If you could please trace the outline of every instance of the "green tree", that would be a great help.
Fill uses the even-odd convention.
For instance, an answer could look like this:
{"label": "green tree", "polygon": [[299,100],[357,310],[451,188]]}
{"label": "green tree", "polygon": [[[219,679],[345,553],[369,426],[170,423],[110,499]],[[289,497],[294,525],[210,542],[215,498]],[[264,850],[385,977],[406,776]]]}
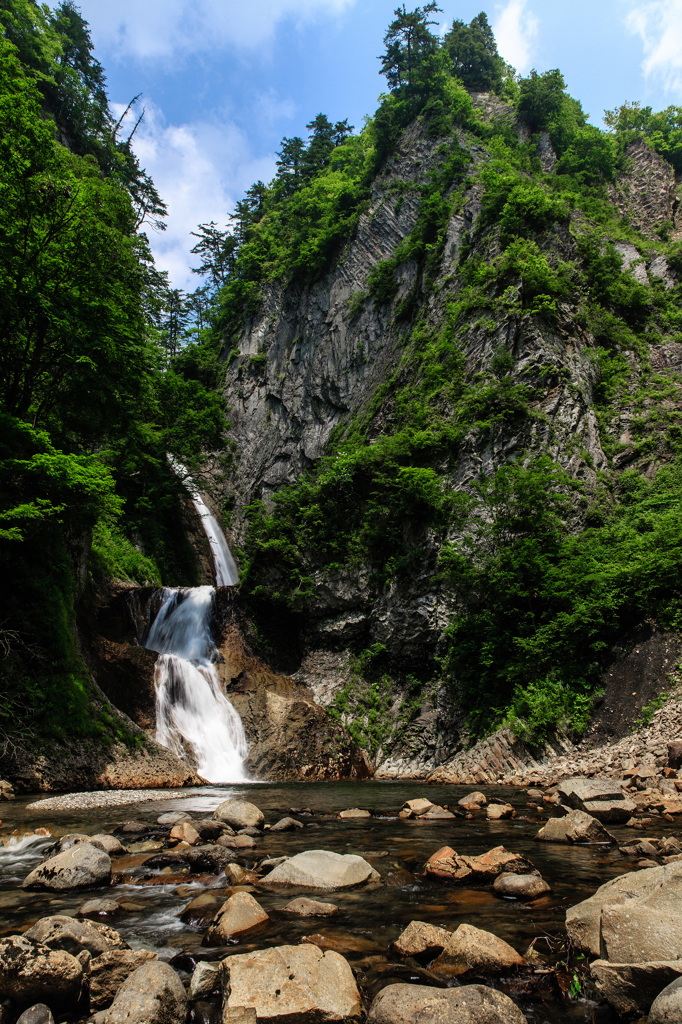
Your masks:
{"label": "green tree", "polygon": [[466,88],[475,91],[499,91],[502,85],[506,65],[498,53],[494,36],[485,13],[481,12],[467,26],[463,21],[455,20],[451,29],[443,39],[443,45],[451,60],[452,73],[461,79]]}
{"label": "green tree", "polygon": [[404,5],[394,10],[395,18],[389,26],[384,37],[385,52],[381,57],[381,73],[386,76],[389,86],[393,90],[404,90],[409,95],[423,92],[427,82],[433,72],[438,48],[438,40],[429,30],[429,26],[437,23],[429,19],[429,15],[441,11],[434,0],[422,7],[409,12]]}

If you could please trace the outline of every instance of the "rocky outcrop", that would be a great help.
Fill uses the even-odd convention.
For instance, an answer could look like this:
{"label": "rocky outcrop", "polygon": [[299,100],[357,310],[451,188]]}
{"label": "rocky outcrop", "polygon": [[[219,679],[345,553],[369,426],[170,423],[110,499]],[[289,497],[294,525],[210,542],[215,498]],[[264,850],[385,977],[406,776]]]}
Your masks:
{"label": "rocky outcrop", "polygon": [[264,884],[269,887],[289,887],[333,890],[350,888],[358,886],[369,881],[378,881],[379,875],[363,857],[351,854],[342,855],[331,851],[315,850],[295,855],[273,869],[264,879]]}
{"label": "rocky outcrop", "polygon": [[642,140],[637,140],[628,146],[625,153],[627,164],[626,171],[620,174],[615,185],[609,186],[610,199],[621,215],[627,215],[633,227],[645,234],[655,237],[655,227],[673,223],[676,205],[675,175],[672,166]]}
{"label": "rocky outcrop", "polygon": [[49,859],[29,873],[23,883],[23,888],[55,891],[60,892],[105,885],[109,884],[111,877],[111,860],[105,852],[89,843],[80,843]]}

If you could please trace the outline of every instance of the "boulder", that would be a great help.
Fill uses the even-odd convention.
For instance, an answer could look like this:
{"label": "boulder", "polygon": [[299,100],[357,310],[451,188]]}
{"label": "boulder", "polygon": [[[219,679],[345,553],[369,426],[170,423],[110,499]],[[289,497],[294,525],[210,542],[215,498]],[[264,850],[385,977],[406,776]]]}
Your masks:
{"label": "boulder", "polygon": [[280,911],[288,916],[303,917],[327,917],[335,915],[338,911],[338,907],[333,904],[314,900],[304,897],[300,897],[292,900]]}
{"label": "boulder", "polygon": [[682,976],[682,960],[670,962],[654,962],[629,965],[613,963],[599,959],[590,964],[590,973],[598,993],[623,1017],[647,1013],[656,997],[664,986]]}
{"label": "boulder", "polygon": [[676,770],[682,768],[682,740],[675,740],[667,744],[668,766]]}
{"label": "boulder", "polygon": [[338,815],[338,818],[343,820],[348,819],[362,818],[363,819],[371,818],[371,814],[369,811],[357,808],[352,808],[341,811]]}
{"label": "boulder", "polygon": [[260,876],[253,871],[244,867],[239,864],[226,864],[224,871],[226,879],[231,885],[251,885],[260,881]]}
{"label": "boulder", "polygon": [[94,1024],[157,1024],[185,1024],[188,1006],[185,990],[177,974],[169,965],[158,960],[154,960],[134,970],[122,984],[109,1008],[94,1015],[92,1019]]}
{"label": "boulder", "polygon": [[61,836],[55,845],[49,849],[50,855],[55,855],[66,851],[81,843],[85,843],[90,842],[91,838],[88,834],[73,833]]}
{"label": "boulder", "polygon": [[232,798],[222,802],[214,812],[213,817],[219,821],[224,822],[236,829],[252,826],[260,826],[264,821],[264,815],[255,805],[247,801]]}
{"label": "boulder", "polygon": [[237,940],[263,926],[270,920],[268,915],[254,898],[248,892],[237,892],[226,901],[216,914],[204,937],[203,945],[224,945],[230,940]]}
{"label": "boulder", "polygon": [[506,803],[502,804],[496,803],[488,803],[486,810],[486,815],[489,820],[504,820],[512,817],[514,812],[511,804]]}
{"label": "boulder", "polygon": [[80,917],[93,917],[112,916],[121,912],[121,906],[117,901],[109,899],[91,899],[85,901],[79,908],[77,912]]}
{"label": "boulder", "polygon": [[564,802],[595,817],[599,820],[611,823],[625,823],[636,809],[635,803],[627,798],[620,781],[608,779],[576,777],[564,780],[558,784],[558,791]]}
{"label": "boulder", "polygon": [[451,932],[445,929],[437,927],[427,923],[415,920],[410,922],[393,944],[392,949],[397,955],[406,957],[411,956],[422,957],[430,959],[442,952],[451,936]]}
{"label": "boulder", "polygon": [[23,883],[23,888],[43,890],[66,891],[110,884],[111,877],[111,860],[107,853],[87,842],[79,844],[49,859],[28,874]]}
{"label": "boulder", "polygon": [[99,1010],[111,1004],[121,986],[132,973],[147,962],[158,959],[156,953],[145,949],[139,950],[124,949],[108,951],[94,958],[89,964],[90,978],[90,1006],[92,1010]]}
{"label": "boulder", "polygon": [[[305,827],[303,823],[291,817],[284,817],[272,826],[269,831],[275,833],[294,830]],[[345,813],[343,811],[340,817]]]}
{"label": "boulder", "polygon": [[157,824],[164,825],[174,825],[184,821],[188,821],[192,820],[191,815],[183,812],[175,811],[163,813],[156,820]]}
{"label": "boulder", "polygon": [[0,939],[0,999],[11,999],[20,1006],[30,1006],[38,1002],[44,1002],[52,1008],[72,1008],[80,999],[84,982],[83,966],[79,960],[64,950],[54,950],[23,935],[13,935]]}
{"label": "boulder", "polygon": [[539,831],[535,837],[536,841],[576,844],[615,843],[616,839],[595,818],[581,810],[574,810],[562,818],[552,818]]}
{"label": "boulder", "polygon": [[89,837],[89,842],[93,845],[103,850],[110,856],[124,855],[127,851],[126,847],[113,835],[105,834],[97,834]]}
{"label": "boulder", "polygon": [[54,1024],[54,1018],[48,1006],[43,1003],[39,1003],[31,1007],[23,1013],[22,1013],[15,1024]]}
{"label": "boulder", "polygon": [[251,836],[238,834],[233,836],[222,836],[218,841],[219,845],[227,849],[252,849],[256,847],[256,842]]}
{"label": "boulder", "polygon": [[461,924],[449,938],[443,951],[430,968],[437,974],[447,977],[454,977],[471,971],[479,975],[488,975],[497,974],[515,968],[525,966],[525,961],[508,943],[491,933],[467,924]]}
{"label": "boulder", "polygon": [[538,875],[528,875],[503,872],[495,878],[493,886],[494,892],[501,897],[523,900],[533,900],[550,892],[552,887]]}
{"label": "boulder", "polygon": [[682,945],[682,861],[628,873],[611,880],[598,888],[592,896],[568,910],[566,916],[566,927],[572,943],[580,949],[613,962],[634,964],[642,962],[676,960]]}
{"label": "boulder", "polygon": [[433,802],[425,798],[419,798],[411,800],[405,802],[404,807],[411,811],[415,815],[419,816],[424,814],[434,805]]}
{"label": "boulder", "polygon": [[174,842],[185,842],[192,846],[202,843],[202,838],[199,833],[190,822],[182,822],[173,826],[170,832],[170,840]]}
{"label": "boulder", "polygon": [[0,800],[9,801],[16,799],[12,784],[5,780],[0,780]]}
{"label": "boulder", "polygon": [[350,854],[344,855],[329,851],[315,850],[297,854],[275,868],[267,875],[265,880],[268,886],[289,886],[299,888],[309,888],[334,890],[354,887],[369,881],[376,881],[380,877],[367,861],[359,856]]}
{"label": "boulder", "polygon": [[24,933],[25,937],[54,949],[64,950],[76,956],[84,949],[95,957],[109,950],[126,950],[130,948],[116,930],[100,923],[86,920],[78,920],[64,915],[57,915],[41,919]]}
{"label": "boulder", "polygon": [[203,819],[196,821],[192,821],[191,824],[200,836],[203,841],[214,842],[226,833],[233,833],[231,827],[222,822],[212,819]]}
{"label": "boulder", "polygon": [[678,978],[666,986],[658,995],[651,1006],[648,1020],[648,1024],[678,1024],[682,1019],[682,978]]}
{"label": "boulder", "polygon": [[281,946],[255,952],[229,956],[223,962],[224,1020],[239,1020],[242,1012],[246,1021],[247,1008],[255,1008],[255,1021],[273,1024],[280,1020],[285,1024],[331,1024],[358,1020],[362,1012],[362,1004],[352,971],[344,957],[333,951],[324,952],[311,943],[297,946]]}
{"label": "boulder", "polygon": [[366,1024],[527,1024],[527,1019],[513,1001],[503,993],[483,985],[471,985],[458,988],[440,989],[422,985],[404,984],[392,984],[382,989],[372,1003]]}
{"label": "boulder", "polygon": [[215,917],[220,902],[217,896],[208,892],[204,892],[191,901],[180,914],[180,918],[183,922],[204,927]]}
{"label": "boulder", "polygon": [[502,872],[521,874],[534,873],[536,870],[530,861],[499,846],[477,857],[472,857],[457,854],[451,847],[444,847],[428,859],[424,870],[427,875],[446,881],[473,883],[491,881]]}
{"label": "boulder", "polygon": [[434,804],[427,812],[418,816],[420,820],[427,820],[452,819],[456,817],[454,813],[444,808]]}
{"label": "boulder", "polygon": [[196,966],[191,979],[189,991],[189,998],[192,1002],[210,997],[215,992],[220,990],[221,986],[221,966],[220,962],[216,963],[201,961]]}
{"label": "boulder", "polygon": [[466,810],[475,810],[486,806],[488,801],[484,794],[475,790],[474,792],[467,794],[458,801],[458,806],[459,806]]}

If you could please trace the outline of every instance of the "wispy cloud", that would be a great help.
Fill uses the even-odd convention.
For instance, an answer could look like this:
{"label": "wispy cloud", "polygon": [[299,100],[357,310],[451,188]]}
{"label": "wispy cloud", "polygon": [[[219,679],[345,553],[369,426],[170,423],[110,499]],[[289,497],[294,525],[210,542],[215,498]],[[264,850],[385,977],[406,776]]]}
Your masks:
{"label": "wispy cloud", "polygon": [[301,23],[339,14],[354,5],[355,0],[250,0],[244,4],[231,0],[100,0],[81,0],[79,5],[83,15],[89,23],[97,46],[105,46],[120,54],[143,59],[158,59],[219,50],[229,45],[252,49],[260,46],[272,38],[278,23],[288,18]]}
{"label": "wispy cloud", "polygon": [[[134,147],[142,165],[151,176],[169,209],[168,226],[165,232],[148,232],[158,269],[168,270],[173,285],[191,291],[201,282],[187,269],[195,259],[189,253],[195,241],[191,235],[199,223],[214,220],[224,225],[237,200],[255,180],[271,180],[276,170],[274,156],[255,157],[244,133],[230,121],[215,119],[175,125],[167,122],[161,110],[147,103],[145,119],[134,139]],[[120,116],[124,108],[114,105],[114,112]]]}
{"label": "wispy cloud", "polygon": [[499,52],[505,60],[519,72],[523,74],[529,71],[533,63],[539,28],[539,20],[532,12],[527,10],[527,0],[509,0],[497,13],[492,24]]}
{"label": "wispy cloud", "polygon": [[641,37],[644,53],[642,68],[645,76],[658,79],[666,92],[679,91],[682,87],[682,0],[646,0],[646,2],[636,2],[625,0],[630,8],[626,16],[626,25],[630,32]]}

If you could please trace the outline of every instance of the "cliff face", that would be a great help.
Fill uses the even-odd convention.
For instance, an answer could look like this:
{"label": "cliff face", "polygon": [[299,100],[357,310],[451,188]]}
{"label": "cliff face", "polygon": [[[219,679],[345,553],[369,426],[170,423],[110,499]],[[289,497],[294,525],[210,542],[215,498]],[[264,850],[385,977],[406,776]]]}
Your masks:
{"label": "cliff face", "polygon": [[[396,419],[395,391],[410,375],[410,326],[399,313],[410,296],[424,331],[436,333],[445,329],[449,309],[463,294],[462,264],[475,258],[492,263],[502,252],[498,230],[482,222],[482,169],[493,165],[490,146],[462,130],[447,139],[432,139],[417,118],[372,184],[369,204],[336,266],[311,286],[268,284],[258,315],[248,322],[226,369],[224,391],[237,458],[225,492],[234,510],[230,528],[239,546],[248,538],[247,506],[301,480],[328,453],[339,430],[368,416],[367,444],[391,432]],[[321,565],[312,551],[300,551],[313,588],[306,602],[297,655],[286,666],[324,704],[336,703],[341,692],[366,686],[354,667],[354,652],[378,644],[385,646],[394,668],[374,703],[393,724],[374,733],[373,750],[380,774],[423,774],[462,746],[462,721],[455,702],[439,685],[437,668],[430,671],[455,607],[453,594],[441,585],[436,569],[442,544],[456,534],[443,534],[415,520],[405,541],[419,548],[420,559],[411,573],[376,586],[367,565]],[[496,312],[483,316],[479,309],[459,320],[457,334],[466,380],[472,387],[486,374],[494,379],[494,360],[503,351],[508,362],[507,386],[523,388],[529,400],[524,415],[499,417],[492,430],[473,429],[455,451],[443,451],[429,462],[449,492],[470,491],[473,482],[520,456],[548,455],[574,479],[593,489],[598,481],[627,466],[647,470],[647,460],[628,433],[628,424],[635,414],[625,394],[614,422],[599,416],[595,394],[600,375],[594,360],[595,338],[580,309],[579,298],[561,297],[551,318],[524,310],[524,281],[520,278],[490,284]],[[457,144],[467,151],[468,164],[448,192],[460,196],[445,231],[439,265],[429,278],[416,260],[402,261],[395,270],[396,289],[390,301],[380,302],[369,294],[368,278],[381,262],[390,259],[418,222],[422,189]],[[625,171],[610,189],[610,201],[646,236],[655,237],[655,228],[674,222],[675,184],[671,167],[644,144],[634,144]],[[580,261],[575,237],[585,226],[585,215],[575,209],[565,221],[531,233],[551,261]],[[668,288],[676,283],[663,255],[641,253],[633,242],[615,243],[625,268],[648,287],[658,279]],[[512,125],[512,110],[494,97],[479,94],[473,100],[489,124]],[[663,338],[654,355],[657,372],[676,374],[679,345]],[[537,153],[543,171],[552,174],[556,161],[547,135],[540,137]],[[395,663],[431,681],[415,697]],[[634,395],[643,372],[641,360],[626,352],[631,368],[630,395]],[[359,723],[367,721],[367,706],[357,711]]]}

